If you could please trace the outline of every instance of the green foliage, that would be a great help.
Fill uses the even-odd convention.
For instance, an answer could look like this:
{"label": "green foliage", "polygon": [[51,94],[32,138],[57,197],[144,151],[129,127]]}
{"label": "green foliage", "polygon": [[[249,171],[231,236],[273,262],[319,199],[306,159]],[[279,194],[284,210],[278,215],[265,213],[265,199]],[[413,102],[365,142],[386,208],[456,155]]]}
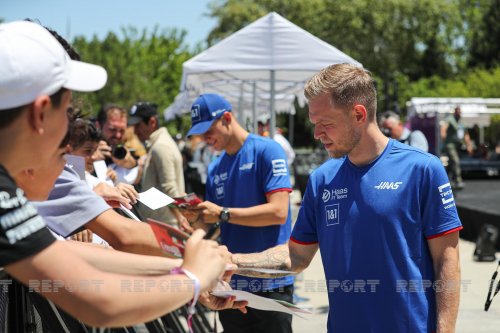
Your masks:
{"label": "green foliage", "polygon": [[413,97],[471,97],[498,98],[500,90],[500,66],[490,70],[485,70],[481,69],[473,70],[466,74],[458,75],[451,79],[443,79],[437,76],[433,76],[429,78],[425,78],[410,84],[405,89],[404,94],[401,98],[402,101],[406,101]]}
{"label": "green foliage", "polygon": [[472,31],[470,54],[470,65],[488,68],[500,65],[500,0],[491,0],[486,2],[479,2],[477,6],[479,8],[483,7],[483,14],[477,25],[477,28]]}
{"label": "green foliage", "polygon": [[82,37],[76,38],[73,45],[80,54],[83,60],[104,66],[108,73],[108,82],[102,90],[92,94],[79,94],[80,105],[84,111],[95,114],[104,103],[115,103],[128,109],[134,103],[141,100],[145,100],[158,103],[160,112],[170,104],[178,92],[182,73],[182,63],[192,56],[183,42],[185,35],[184,31],[171,30],[159,32],[158,27],[149,33],[145,30],[139,33],[135,28],[122,29],[123,38],[119,38],[116,34],[110,32],[104,40],[100,41],[95,37],[89,41]]}
{"label": "green foliage", "polygon": [[464,27],[457,1],[435,0],[410,1],[406,0],[312,0],[308,1],[296,0],[229,0],[225,1],[217,0],[211,3],[209,16],[219,19],[218,24],[210,33],[208,43],[214,43],[271,11],[275,11],[314,35],[335,46],[359,61],[367,68],[386,80],[397,72],[408,75],[412,80],[435,74],[447,77],[464,64],[463,49],[455,43],[458,37],[463,35]]}

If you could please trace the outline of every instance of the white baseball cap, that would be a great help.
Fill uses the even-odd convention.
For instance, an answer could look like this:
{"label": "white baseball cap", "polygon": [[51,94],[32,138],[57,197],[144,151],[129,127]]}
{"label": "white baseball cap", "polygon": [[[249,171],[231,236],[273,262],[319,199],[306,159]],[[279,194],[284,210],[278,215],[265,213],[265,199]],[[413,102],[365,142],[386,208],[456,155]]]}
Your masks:
{"label": "white baseball cap", "polygon": [[107,81],[107,74],[105,69],[100,66],[72,60],[63,47],[45,28],[38,24],[26,21],[17,21],[0,25],[0,110],[10,109],[31,103],[40,95],[52,95],[64,87],[70,90],[85,92],[95,91],[101,89]]}

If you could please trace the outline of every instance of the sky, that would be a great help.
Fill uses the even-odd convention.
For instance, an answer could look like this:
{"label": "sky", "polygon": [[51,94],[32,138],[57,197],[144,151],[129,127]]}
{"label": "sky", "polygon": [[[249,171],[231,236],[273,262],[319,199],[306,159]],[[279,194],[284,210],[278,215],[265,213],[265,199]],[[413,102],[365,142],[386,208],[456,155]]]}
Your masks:
{"label": "sky", "polygon": [[192,46],[205,40],[209,32],[216,24],[216,20],[205,16],[208,11],[208,0],[90,0],[0,0],[0,18],[6,22],[28,18],[38,19],[40,23],[55,30],[67,39],[72,40],[75,36],[82,35],[90,39],[95,35],[102,40],[110,30],[121,36],[121,27],[133,26],[138,29],[147,28],[150,32],[157,24],[160,29],[171,28],[183,29],[187,31],[185,41],[188,45]]}

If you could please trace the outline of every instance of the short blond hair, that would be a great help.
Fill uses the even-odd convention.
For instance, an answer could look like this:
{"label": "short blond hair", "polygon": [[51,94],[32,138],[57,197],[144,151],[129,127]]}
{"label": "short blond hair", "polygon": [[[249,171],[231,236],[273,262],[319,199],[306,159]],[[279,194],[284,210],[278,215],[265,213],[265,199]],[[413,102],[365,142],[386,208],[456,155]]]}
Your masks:
{"label": "short blond hair", "polygon": [[373,121],[375,118],[377,103],[377,96],[375,86],[370,72],[360,67],[349,64],[335,64],[324,68],[310,79],[306,84],[304,90],[304,95],[308,100],[330,92],[333,105],[345,108],[350,108],[356,104],[361,104],[367,109],[368,115],[368,120]]}

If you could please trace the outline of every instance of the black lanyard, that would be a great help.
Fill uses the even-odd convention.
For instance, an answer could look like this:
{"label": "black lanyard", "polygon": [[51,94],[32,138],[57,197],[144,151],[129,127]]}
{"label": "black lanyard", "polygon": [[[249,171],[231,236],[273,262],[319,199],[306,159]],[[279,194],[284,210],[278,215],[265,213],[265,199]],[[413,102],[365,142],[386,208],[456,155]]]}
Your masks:
{"label": "black lanyard", "polygon": [[499,280],[495,289],[495,291],[492,296],[492,294],[494,285],[498,272],[498,268],[500,267],[500,262],[499,260],[496,270],[493,274],[491,279],[488,293],[484,309],[486,311],[488,311],[493,299],[497,294],[500,290],[500,280]]}

